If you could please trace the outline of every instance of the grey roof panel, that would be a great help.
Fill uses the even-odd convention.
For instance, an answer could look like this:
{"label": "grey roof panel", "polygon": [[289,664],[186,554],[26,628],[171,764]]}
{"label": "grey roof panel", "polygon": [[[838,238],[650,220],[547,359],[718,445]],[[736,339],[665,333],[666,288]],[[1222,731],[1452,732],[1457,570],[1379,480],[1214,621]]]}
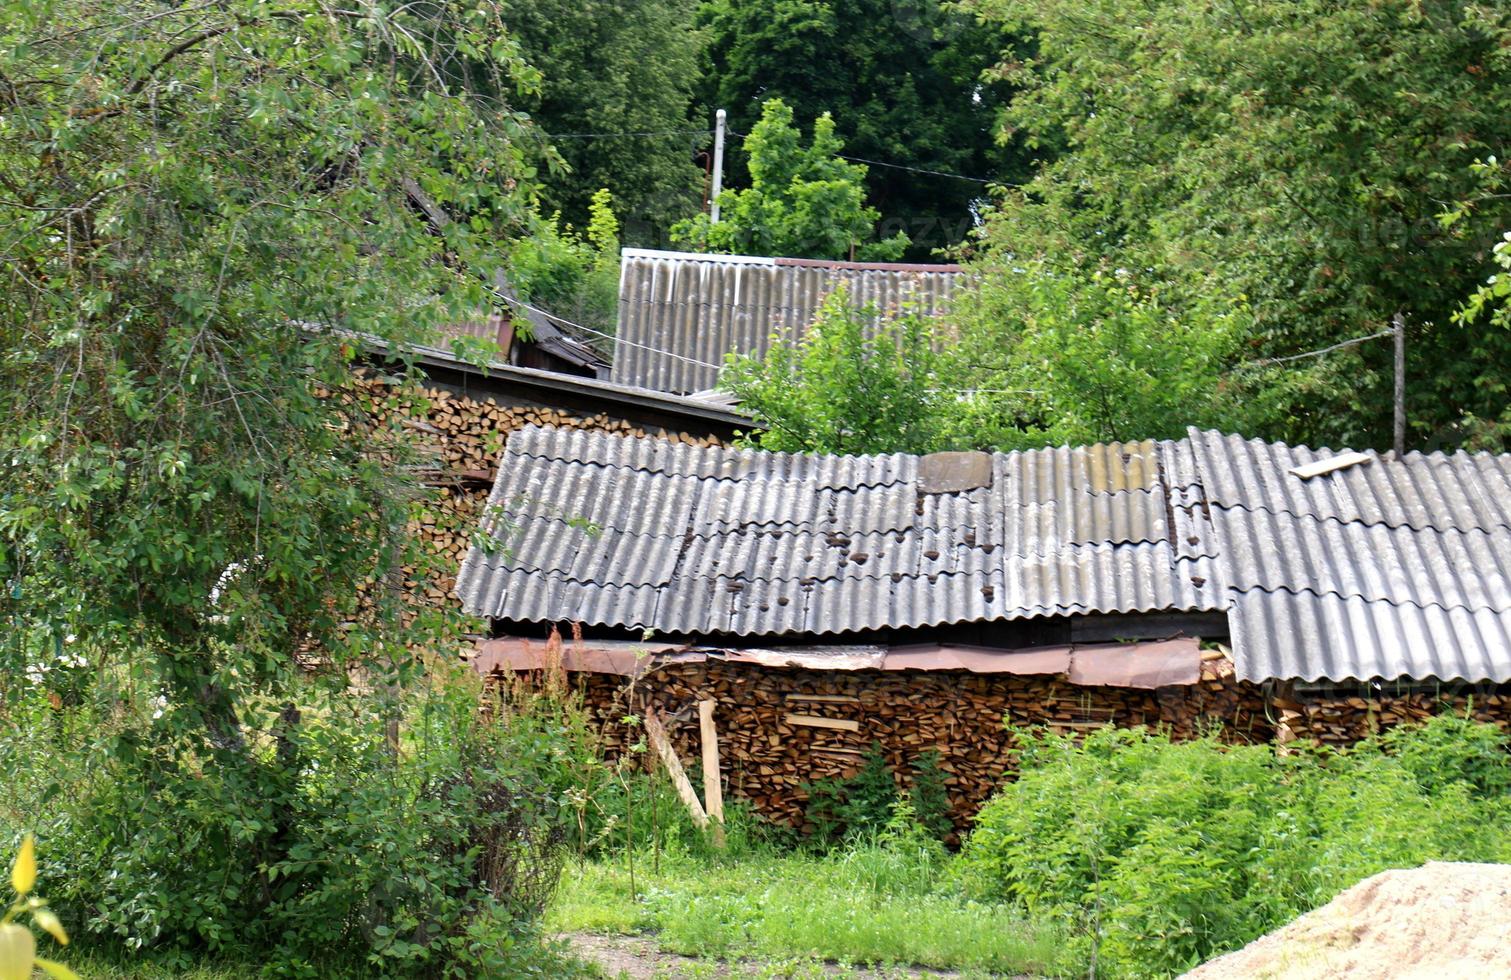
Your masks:
{"label": "grey roof panel", "polygon": [[[1153,443],[997,455],[991,460],[991,484],[946,493],[923,490],[914,456],[820,457],[674,445],[567,430],[525,429],[511,436],[491,500],[509,533],[504,554],[473,551],[457,584],[470,610],[506,619],[577,619],[587,624],[647,626],[667,633],[730,632],[774,635],[795,630],[827,633],[1069,613],[1217,607],[1215,575],[1175,575],[1177,557],[1169,541]],[[598,582],[606,594],[584,603],[577,587]],[[657,586],[660,599],[648,608],[642,586]]]}
{"label": "grey roof panel", "polygon": [[1401,461],[1370,452],[1371,461],[1307,480],[1289,474],[1292,467],[1339,454],[1269,443],[1191,429],[1190,437],[1198,457],[1201,481],[1213,505],[1371,524],[1459,530],[1511,527],[1511,456],[1408,453]]}
{"label": "grey roof panel", "polygon": [[612,380],[661,391],[688,393],[713,388],[728,352],[760,354],[768,350],[773,333],[781,330],[804,331],[824,299],[842,282],[856,305],[874,305],[885,314],[910,305],[929,315],[942,311],[965,273],[957,266],[835,262],[627,249],[622,250],[618,318]]}
{"label": "grey roof panel", "polygon": [[1505,682],[1511,681],[1511,612],[1394,604],[1382,601],[1255,590],[1238,594],[1228,614],[1238,679],[1260,682],[1272,678],[1339,681],[1401,678]]}
{"label": "grey roof panel", "polygon": [[1418,605],[1511,611],[1511,529],[1499,528],[1492,531],[1438,531],[1276,515],[1267,511],[1214,508],[1211,515],[1223,559],[1235,588],[1300,591]]}

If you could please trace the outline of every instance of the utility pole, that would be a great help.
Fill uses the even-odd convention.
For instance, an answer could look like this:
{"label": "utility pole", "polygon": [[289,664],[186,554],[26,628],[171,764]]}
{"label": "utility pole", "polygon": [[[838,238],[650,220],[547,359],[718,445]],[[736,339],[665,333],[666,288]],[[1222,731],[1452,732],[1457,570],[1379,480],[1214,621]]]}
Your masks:
{"label": "utility pole", "polygon": [[1394,360],[1394,403],[1393,426],[1393,445],[1395,457],[1399,459],[1404,455],[1405,432],[1405,319],[1403,314],[1397,311],[1393,318]]}
{"label": "utility pole", "polygon": [[710,224],[717,224],[720,219],[720,211],[719,198],[722,188],[724,144],[726,123],[726,111],[721,108],[716,111],[715,139],[713,157],[712,183],[710,201]]}

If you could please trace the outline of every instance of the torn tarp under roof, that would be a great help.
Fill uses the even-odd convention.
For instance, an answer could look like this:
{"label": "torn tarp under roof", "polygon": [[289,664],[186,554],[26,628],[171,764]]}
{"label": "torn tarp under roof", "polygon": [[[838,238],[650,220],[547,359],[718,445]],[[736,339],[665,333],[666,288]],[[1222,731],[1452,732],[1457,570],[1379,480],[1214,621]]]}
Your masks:
{"label": "torn tarp under roof", "polygon": [[1065,675],[1070,683],[1080,686],[1114,686],[1145,689],[1196,684],[1200,678],[1200,650],[1196,638],[1180,638],[1151,642],[1088,644],[1010,649],[952,644],[802,646],[773,648],[720,648],[605,640],[542,641],[519,638],[497,638],[484,641],[472,664],[481,673],[543,669],[557,660],[566,671],[638,677],[665,665],[711,660],[806,670],[958,671],[1023,675]]}

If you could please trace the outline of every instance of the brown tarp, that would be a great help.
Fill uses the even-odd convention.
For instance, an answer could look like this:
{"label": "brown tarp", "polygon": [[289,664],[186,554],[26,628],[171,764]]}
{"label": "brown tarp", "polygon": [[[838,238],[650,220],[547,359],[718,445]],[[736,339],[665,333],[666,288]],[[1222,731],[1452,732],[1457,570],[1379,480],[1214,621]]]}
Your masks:
{"label": "brown tarp", "polygon": [[1200,679],[1200,660],[1199,641],[1193,637],[1161,641],[1123,644],[1084,644],[1075,646],[1068,675],[1069,682],[1081,686],[1100,686],[1151,689],[1174,685],[1186,686],[1198,683]]}

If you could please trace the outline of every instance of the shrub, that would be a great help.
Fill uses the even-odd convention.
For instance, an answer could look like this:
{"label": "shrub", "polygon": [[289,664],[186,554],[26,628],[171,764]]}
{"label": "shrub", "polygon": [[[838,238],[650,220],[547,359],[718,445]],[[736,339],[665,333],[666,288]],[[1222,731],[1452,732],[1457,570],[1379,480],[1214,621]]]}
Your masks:
{"label": "shrub", "polygon": [[[557,881],[566,841],[561,725],[550,720],[554,705],[523,705],[493,724],[480,719],[476,684],[445,682],[406,703],[399,744],[390,742],[389,714],[370,696],[309,691],[300,710],[285,706],[246,723],[262,735],[238,764],[228,755],[208,764],[197,741],[163,739],[160,718],[122,724],[95,714],[93,729],[64,714],[43,710],[0,726],[0,753],[22,761],[27,771],[18,782],[37,793],[29,800],[49,862],[43,871],[75,934],[105,951],[126,947],[173,966],[203,957],[265,964],[264,973],[287,976],[363,974],[461,976],[493,973],[508,959],[507,975],[551,975],[552,956],[538,943],[533,926]],[[0,811],[0,842],[13,835],[18,814]]]}
{"label": "shrub", "polygon": [[873,742],[858,773],[846,778],[826,778],[803,784],[809,798],[804,818],[811,829],[813,841],[821,845],[834,845],[847,838],[874,834],[887,825],[898,798],[895,778],[882,753],[880,743]]}
{"label": "shrub", "polygon": [[[584,233],[561,223],[560,214],[535,221],[530,235],[518,239],[509,254],[510,280],[523,299],[573,323],[605,333],[613,333],[616,324],[619,269],[619,230],[608,189],[599,189],[589,203],[589,224]],[[605,338],[596,336],[583,338],[600,347]]]}
{"label": "shrub", "polygon": [[1181,971],[1213,955],[1241,945],[1378,871],[1434,860],[1503,860],[1510,855],[1511,807],[1500,789],[1511,775],[1505,736],[1492,727],[1441,717],[1420,728],[1396,731],[1344,753],[1301,752],[1281,757],[1268,747],[1226,747],[1209,738],[1180,744],[1146,730],[1100,730],[1078,744],[1073,738],[1023,732],[1021,774],[983,809],[951,874],[970,896],[1010,901],[1036,916],[1050,916],[1075,933],[1074,952],[1106,976],[1159,976]]}

